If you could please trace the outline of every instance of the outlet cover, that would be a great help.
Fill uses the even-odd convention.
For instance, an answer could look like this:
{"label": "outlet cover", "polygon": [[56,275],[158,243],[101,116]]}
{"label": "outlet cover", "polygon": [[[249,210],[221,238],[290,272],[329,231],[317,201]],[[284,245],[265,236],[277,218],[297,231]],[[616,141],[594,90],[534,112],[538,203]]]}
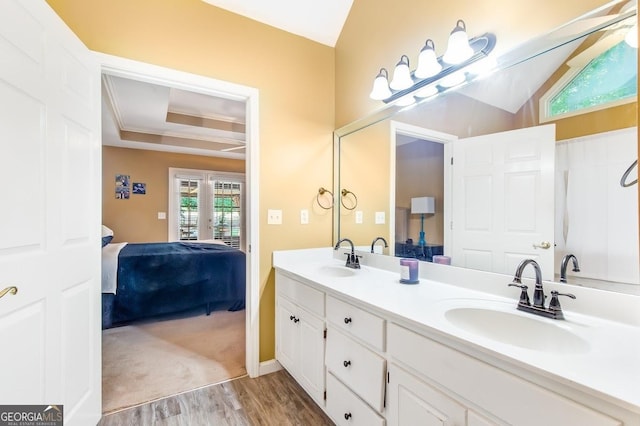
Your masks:
{"label": "outlet cover", "polygon": [[267,224],[274,225],[281,225],[282,223],[282,210],[269,209],[268,212]]}
{"label": "outlet cover", "polygon": [[306,209],[301,209],[300,212],[300,223],[303,224],[308,224],[309,222],[309,211]]}
{"label": "outlet cover", "polygon": [[385,222],[385,212],[376,212],[375,215],[375,224],[384,224]]}

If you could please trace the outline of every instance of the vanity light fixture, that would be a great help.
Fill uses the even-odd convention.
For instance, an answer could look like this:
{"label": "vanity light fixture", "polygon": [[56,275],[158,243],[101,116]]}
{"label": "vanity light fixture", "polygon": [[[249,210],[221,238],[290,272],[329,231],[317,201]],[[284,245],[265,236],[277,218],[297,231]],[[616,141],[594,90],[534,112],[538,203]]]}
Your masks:
{"label": "vanity light fixture", "polygon": [[[463,20],[459,20],[450,35],[448,47],[444,55],[440,57],[436,57],[434,42],[428,38],[418,57],[418,66],[414,72],[410,72],[408,55],[402,55],[394,70],[393,78],[390,83],[388,73],[385,68],[381,68],[374,81],[373,89],[369,95],[371,99],[380,100],[386,103],[396,102],[397,106],[406,106],[415,103],[417,98],[427,98],[469,81],[470,77],[475,78],[478,74],[469,66],[486,58],[496,45],[496,36],[490,32],[481,36],[469,39],[466,32],[466,26]],[[443,79],[452,74],[456,74],[447,80]]]}
{"label": "vanity light fixture", "polygon": [[375,77],[373,88],[370,94],[370,98],[376,100],[382,100],[388,98],[392,96],[392,92],[389,88],[388,77],[388,73],[385,68],[381,68],[379,74]]}
{"label": "vanity light fixture", "polygon": [[420,78],[427,78],[438,74],[442,69],[442,65],[438,61],[435,51],[434,43],[430,38],[425,42],[425,46],[421,49],[418,60],[418,65],[414,73],[415,77]]}
{"label": "vanity light fixture", "polygon": [[406,55],[402,55],[400,60],[397,64],[395,68],[393,78],[390,84],[390,88],[396,90],[403,90],[408,88],[413,85],[413,81],[411,77],[411,73],[409,69],[409,59]]}
{"label": "vanity light fixture", "polygon": [[447,50],[446,51],[442,58],[444,62],[452,64],[459,64],[470,58],[474,53],[473,49],[471,49],[466,31],[466,26],[463,20],[458,20],[455,27],[452,31],[449,38]]}

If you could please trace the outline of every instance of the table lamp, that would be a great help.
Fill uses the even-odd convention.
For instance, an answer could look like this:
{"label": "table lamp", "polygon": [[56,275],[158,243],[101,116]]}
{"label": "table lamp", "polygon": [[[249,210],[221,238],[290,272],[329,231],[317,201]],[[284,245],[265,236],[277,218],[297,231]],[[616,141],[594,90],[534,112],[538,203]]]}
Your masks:
{"label": "table lamp", "polygon": [[424,220],[425,214],[431,214],[435,213],[435,201],[434,197],[416,197],[411,199],[411,214],[421,214],[421,229],[419,237],[419,246],[422,247],[426,246],[424,227]]}

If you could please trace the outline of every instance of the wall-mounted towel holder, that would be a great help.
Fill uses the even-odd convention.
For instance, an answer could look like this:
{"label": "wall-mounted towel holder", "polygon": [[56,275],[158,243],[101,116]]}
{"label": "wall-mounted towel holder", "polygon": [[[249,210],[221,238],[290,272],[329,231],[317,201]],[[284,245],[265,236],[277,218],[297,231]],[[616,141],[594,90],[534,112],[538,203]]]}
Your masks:
{"label": "wall-mounted towel holder", "polygon": [[[319,206],[324,209],[327,210],[332,209],[334,201],[333,200],[333,193],[330,191],[322,187],[320,187],[316,196],[316,200]],[[329,202],[327,207],[327,203],[323,204],[321,201],[321,198],[329,198]],[[327,192],[330,196],[328,197],[324,197]]]}
{"label": "wall-mounted towel holder", "polygon": [[638,160],[636,159],[623,174],[620,181],[620,185],[623,187],[629,187],[635,184],[637,184],[638,180],[637,177],[634,181],[630,182],[626,182],[627,179],[631,171],[637,166]]}
{"label": "wall-mounted towel holder", "polygon": [[[352,192],[346,189],[342,189],[341,194],[341,203],[344,208],[348,210],[352,210],[356,208],[358,203],[358,200],[356,195]],[[345,199],[349,200],[347,206],[345,203]]]}

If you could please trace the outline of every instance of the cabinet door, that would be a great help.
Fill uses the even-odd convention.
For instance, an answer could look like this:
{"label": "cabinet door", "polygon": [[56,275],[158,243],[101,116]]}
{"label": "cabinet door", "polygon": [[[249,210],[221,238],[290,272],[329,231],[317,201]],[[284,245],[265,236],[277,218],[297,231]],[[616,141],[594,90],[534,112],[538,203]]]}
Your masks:
{"label": "cabinet door", "polygon": [[294,324],[298,327],[299,337],[299,379],[301,384],[316,401],[323,401],[324,386],[325,382],[324,367],[325,342],[324,337],[324,321],[299,308],[299,315],[300,321]]}
{"label": "cabinet door", "polygon": [[387,409],[387,420],[389,425],[406,426],[465,426],[466,408],[395,365],[391,363],[388,370],[389,374]]}
{"label": "cabinet door", "polygon": [[298,351],[299,346],[297,334],[299,329],[294,321],[296,317],[296,307],[286,299],[278,296],[277,301],[276,328],[276,356],[281,365],[289,371],[292,375],[296,375],[297,366],[296,365],[299,358]]}

